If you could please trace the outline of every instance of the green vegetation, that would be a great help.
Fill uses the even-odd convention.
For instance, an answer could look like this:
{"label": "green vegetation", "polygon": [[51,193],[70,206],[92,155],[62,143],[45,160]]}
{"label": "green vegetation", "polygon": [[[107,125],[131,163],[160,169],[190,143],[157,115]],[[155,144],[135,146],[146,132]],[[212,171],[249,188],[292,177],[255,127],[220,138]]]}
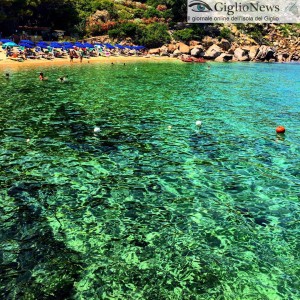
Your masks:
{"label": "green vegetation", "polygon": [[140,39],[140,43],[148,47],[158,47],[162,45],[162,44],[169,43],[171,38],[167,31],[167,25],[158,23],[154,23],[149,25],[145,28],[144,34],[141,40]]}
{"label": "green vegetation", "polygon": [[174,31],[173,37],[176,39],[174,40],[179,40],[185,42],[187,42],[193,39],[194,37],[194,30],[190,28],[184,28],[186,29],[179,30],[175,32]]}
{"label": "green vegetation", "polygon": [[230,29],[226,27],[223,27],[220,31],[220,38],[223,38],[229,40],[227,41],[231,41],[233,40],[233,36]]}
{"label": "green vegetation", "polygon": [[143,35],[143,31],[142,27],[137,24],[132,22],[127,22],[129,23],[124,23],[120,24],[115,28],[108,31],[109,36],[114,39],[123,39],[129,36],[131,37],[134,43],[138,44]]}
{"label": "green vegetation", "polygon": [[138,44],[142,44],[148,47],[156,47],[160,46],[165,43],[170,43],[170,36],[167,31],[167,27],[165,24],[155,23],[147,25],[134,23],[132,22],[127,23],[123,23],[117,26],[113,29],[108,31],[109,36],[114,39],[123,39],[129,36],[132,38],[133,43]]}

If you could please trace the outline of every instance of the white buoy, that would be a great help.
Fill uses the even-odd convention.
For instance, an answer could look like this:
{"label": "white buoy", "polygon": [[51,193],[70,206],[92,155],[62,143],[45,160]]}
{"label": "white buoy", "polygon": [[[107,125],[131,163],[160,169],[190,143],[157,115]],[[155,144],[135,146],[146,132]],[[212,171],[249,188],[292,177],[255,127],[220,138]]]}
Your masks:
{"label": "white buoy", "polygon": [[168,130],[171,130],[172,128],[172,126],[170,124],[168,127]]}
{"label": "white buoy", "polygon": [[100,127],[95,127],[94,130],[95,133],[97,133],[101,131]]}
{"label": "white buoy", "polygon": [[198,120],[196,122],[196,126],[200,127],[202,125],[202,121]]}
{"label": "white buoy", "polygon": [[27,137],[26,142],[29,143],[30,141],[29,137],[28,139]]}

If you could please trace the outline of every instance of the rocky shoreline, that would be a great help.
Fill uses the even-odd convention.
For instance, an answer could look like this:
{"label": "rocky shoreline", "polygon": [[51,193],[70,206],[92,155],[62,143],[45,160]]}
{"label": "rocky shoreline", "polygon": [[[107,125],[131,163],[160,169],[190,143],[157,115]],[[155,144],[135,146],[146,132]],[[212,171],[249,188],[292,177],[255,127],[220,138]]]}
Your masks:
{"label": "rocky shoreline", "polygon": [[157,48],[148,50],[150,55],[154,55],[176,57],[188,57],[190,56],[198,58],[202,57],[203,59],[219,62],[242,62],[246,61],[267,62],[296,62],[300,61],[300,41],[298,41],[294,49],[281,49],[275,46],[263,45],[240,45],[235,42],[232,43],[225,39],[218,40],[207,36],[201,42],[197,41],[191,41],[188,45],[182,42],[176,43],[176,42]]}

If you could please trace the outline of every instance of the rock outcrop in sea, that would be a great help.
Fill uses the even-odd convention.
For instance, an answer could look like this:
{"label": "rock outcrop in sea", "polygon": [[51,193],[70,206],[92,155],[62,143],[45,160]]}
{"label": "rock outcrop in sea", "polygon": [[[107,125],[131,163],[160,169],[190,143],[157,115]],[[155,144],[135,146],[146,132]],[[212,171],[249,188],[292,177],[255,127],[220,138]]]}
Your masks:
{"label": "rock outcrop in sea", "polygon": [[269,29],[269,33],[259,42],[248,35],[241,32],[233,25],[231,29],[231,39],[220,38],[214,38],[210,36],[206,36],[200,40],[193,40],[188,43],[174,41],[169,44],[157,49],[150,49],[149,54],[154,54],[164,56],[178,57],[182,55],[186,56],[190,56],[198,58],[202,57],[208,60],[212,60],[217,62],[240,61],[275,62],[285,62],[300,61],[300,37],[299,39],[300,29],[293,35],[287,37],[283,35],[277,27],[271,24]]}
{"label": "rock outcrop in sea", "polygon": [[255,44],[251,45],[239,45],[235,42],[231,43],[227,40],[223,39],[219,42],[213,41],[213,43],[208,42],[209,38],[208,36],[204,40],[197,43],[194,41],[190,42],[189,45],[182,43],[183,42],[177,43],[175,42],[161,47],[149,50],[149,54],[163,56],[178,57],[182,55],[189,55],[197,58],[202,57],[208,60],[212,60],[218,62],[241,61],[278,62],[283,62],[300,61],[300,43],[295,49],[284,49],[277,47],[266,45],[259,45]]}

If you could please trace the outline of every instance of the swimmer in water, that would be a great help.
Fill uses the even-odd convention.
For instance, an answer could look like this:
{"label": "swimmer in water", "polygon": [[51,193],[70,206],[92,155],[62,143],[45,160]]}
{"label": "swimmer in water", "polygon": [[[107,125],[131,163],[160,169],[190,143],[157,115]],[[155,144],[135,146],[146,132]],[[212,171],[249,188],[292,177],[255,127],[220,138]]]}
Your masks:
{"label": "swimmer in water", "polygon": [[68,80],[68,75],[64,75],[66,76],[62,76],[57,79],[57,81],[61,82],[62,83],[69,81]]}
{"label": "swimmer in water", "polygon": [[41,71],[39,74],[39,80],[44,81],[48,80],[48,77],[44,77],[44,75]]}
{"label": "swimmer in water", "polygon": [[10,79],[10,74],[8,73],[6,73],[5,76],[6,79]]}

